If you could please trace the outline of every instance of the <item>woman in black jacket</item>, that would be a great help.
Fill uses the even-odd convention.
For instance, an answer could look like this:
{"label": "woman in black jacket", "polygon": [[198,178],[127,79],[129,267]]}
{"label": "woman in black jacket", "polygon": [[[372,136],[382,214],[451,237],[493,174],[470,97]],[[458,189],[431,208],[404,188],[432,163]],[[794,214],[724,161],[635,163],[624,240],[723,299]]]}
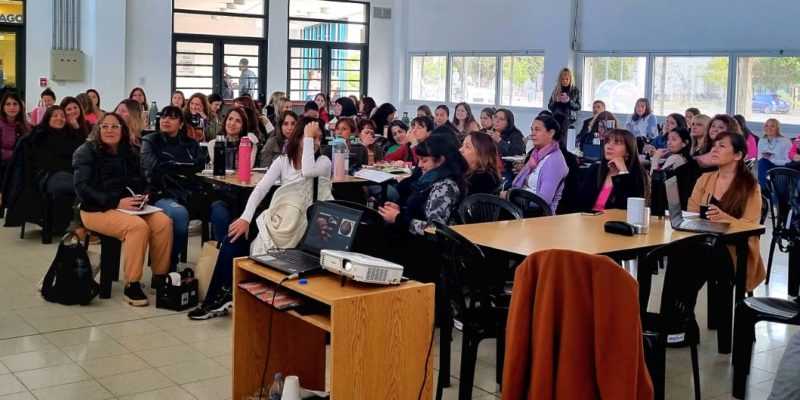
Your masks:
{"label": "woman in black jacket", "polygon": [[[488,132],[492,137],[497,145],[498,151],[501,157],[525,155],[525,144],[523,136],[520,130],[515,126],[514,115],[510,110],[502,108],[495,111],[493,118],[493,123],[492,130]],[[507,183],[503,190],[508,188],[513,180],[514,176],[513,169],[513,163],[505,160],[503,163],[505,170],[502,174]]]}
{"label": "woman in black jacket", "polygon": [[649,178],[639,159],[636,141],[632,133],[621,129],[612,129],[606,136],[604,143],[604,160],[592,165],[585,174],[579,190],[578,203],[580,209],[586,211],[602,211],[606,209],[626,209],[628,197],[649,197]]}
{"label": "woman in black jacket", "polygon": [[153,274],[158,275],[166,274],[169,269],[169,260],[172,244],[172,225],[168,216],[160,211],[137,215],[140,209],[147,205],[149,190],[140,163],[138,153],[132,149],[128,129],[120,115],[113,113],[106,113],[93,130],[87,142],[79,147],[74,154],[75,186],[80,203],[80,213],[84,225],[93,231],[119,239],[123,242],[125,287],[124,298],[130,305],[144,306],[149,303],[139,284],[149,242]]}
{"label": "woman in black jacket", "polygon": [[77,148],[85,142],[86,138],[82,130],[66,128],[67,118],[63,108],[59,106],[51,106],[45,113],[42,121],[32,134],[27,170],[32,180],[42,192],[55,195],[70,196],[75,196],[72,160],[73,154]]}
{"label": "woman in black jacket", "polygon": [[577,118],[577,113],[580,109],[581,105],[580,92],[574,81],[574,77],[571,70],[565,67],[561,70],[556,84],[548,103],[548,108],[551,112],[555,113],[559,111],[567,115],[573,124]]}

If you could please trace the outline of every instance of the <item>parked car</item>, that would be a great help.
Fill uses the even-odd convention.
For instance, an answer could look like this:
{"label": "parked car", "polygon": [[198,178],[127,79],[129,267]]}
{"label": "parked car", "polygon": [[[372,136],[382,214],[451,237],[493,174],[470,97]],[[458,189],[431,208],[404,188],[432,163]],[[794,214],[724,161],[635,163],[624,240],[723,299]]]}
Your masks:
{"label": "parked car", "polygon": [[782,99],[776,93],[762,93],[756,94],[752,97],[752,112],[771,113],[786,113],[793,108],[789,103]]}

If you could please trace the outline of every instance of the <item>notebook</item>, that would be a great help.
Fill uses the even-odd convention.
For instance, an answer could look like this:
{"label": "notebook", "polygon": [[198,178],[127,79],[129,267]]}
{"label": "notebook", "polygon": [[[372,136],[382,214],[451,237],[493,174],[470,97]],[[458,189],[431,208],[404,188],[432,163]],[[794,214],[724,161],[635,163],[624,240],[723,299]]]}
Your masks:
{"label": "notebook", "polygon": [[681,208],[678,185],[676,176],[665,180],[666,191],[671,225],[673,230],[683,231],[705,233],[724,233],[728,228],[730,224],[699,219],[695,219],[687,220],[683,218],[683,214]]}
{"label": "notebook", "polygon": [[313,205],[311,216],[305,232],[297,248],[271,251],[267,254],[250,256],[250,258],[258,263],[285,273],[289,275],[296,274],[306,274],[322,269],[319,261],[321,249],[351,251],[362,216],[362,211],[328,202],[318,202]]}

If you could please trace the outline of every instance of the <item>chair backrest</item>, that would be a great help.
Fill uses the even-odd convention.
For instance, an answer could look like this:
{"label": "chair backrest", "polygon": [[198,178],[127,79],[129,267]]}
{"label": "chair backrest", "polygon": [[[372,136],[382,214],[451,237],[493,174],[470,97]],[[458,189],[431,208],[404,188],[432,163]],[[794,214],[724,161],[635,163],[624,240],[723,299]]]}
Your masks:
{"label": "chair backrest", "polygon": [[515,205],[499,197],[487,194],[472,194],[462,201],[459,207],[459,214],[461,222],[465,224],[519,219],[523,218],[522,210]]}
{"label": "chair backrest", "polygon": [[726,268],[730,268],[731,259],[724,246],[716,234],[703,234],[689,237],[660,246],[648,253],[645,257],[643,265],[639,269],[640,273],[646,273],[657,268],[658,261],[667,258],[667,263],[659,313],[664,324],[663,329],[683,332],[687,334],[686,340],[697,345],[699,338],[699,328],[696,321],[694,311],[699,291],[709,279],[716,276]]}
{"label": "chair backrest", "polygon": [[770,213],[774,229],[781,230],[784,228],[790,208],[789,204],[793,191],[797,186],[800,181],[800,172],[790,168],[782,167],[771,168],[767,173],[767,183],[770,193],[772,205],[773,209],[777,209],[777,216],[774,210]]}
{"label": "chair backrest", "polygon": [[769,211],[771,207],[770,199],[764,194],[761,195],[762,203],[761,209],[760,224],[764,226],[766,219],[769,215]]}
{"label": "chair backrest", "polygon": [[532,218],[552,215],[552,210],[549,204],[541,197],[529,191],[519,188],[512,188],[507,193],[507,197],[508,201],[518,206],[522,211],[524,218]]}
{"label": "chair backrest", "polygon": [[385,258],[387,250],[386,245],[386,226],[384,221],[380,214],[374,209],[370,208],[365,205],[345,200],[328,200],[328,202],[358,210],[362,212],[362,216],[353,245],[353,251],[381,258]]}
{"label": "chair backrest", "polygon": [[[492,307],[491,297],[502,292],[504,280],[504,274],[492,273],[491,268],[482,250],[476,245],[444,224],[432,220],[436,230],[436,238],[441,259],[441,270],[442,288],[454,318],[464,323],[469,323],[475,314],[475,310]],[[464,294],[468,293],[469,298]]]}

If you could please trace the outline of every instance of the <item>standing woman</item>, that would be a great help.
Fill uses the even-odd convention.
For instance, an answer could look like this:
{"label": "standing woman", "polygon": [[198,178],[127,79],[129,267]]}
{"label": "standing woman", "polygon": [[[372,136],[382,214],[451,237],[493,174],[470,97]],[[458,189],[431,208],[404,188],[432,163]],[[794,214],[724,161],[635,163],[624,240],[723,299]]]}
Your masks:
{"label": "standing woman", "polygon": [[0,116],[0,188],[2,188],[6,171],[19,138],[30,133],[32,129],[25,116],[24,109],[24,103],[20,95],[15,92],[8,92],[1,101]]}
{"label": "standing woman", "polygon": [[768,192],[766,179],[768,171],[774,167],[786,165],[790,161],[788,155],[791,145],[791,140],[782,135],[779,123],[777,119],[771,118],[766,120],[763,127],[764,134],[758,145],[758,152],[759,156],[758,165],[758,181],[763,192]]}
{"label": "standing woman", "polygon": [[171,105],[179,108],[183,109],[186,104],[186,101],[185,96],[183,92],[179,90],[175,90],[172,95],[171,100]]}
{"label": "standing woman", "polygon": [[[751,172],[747,169],[744,162],[746,157],[747,145],[743,136],[737,132],[726,131],[718,133],[711,151],[713,164],[718,170],[703,174],[696,183],[688,204],[688,212],[698,212],[700,204],[710,204],[707,214],[711,221],[730,222],[738,220],[750,223],[759,223],[761,209],[761,191]],[[764,280],[766,273],[760,254],[759,236],[751,236],[748,240],[748,251],[746,288],[748,292],[752,291]],[[736,250],[729,246],[729,250],[735,262]]]}
{"label": "standing woman", "polygon": [[498,195],[498,187],[501,182],[501,178],[497,168],[496,161],[498,153],[496,145],[490,136],[483,132],[473,131],[467,134],[459,151],[462,155],[467,163],[469,168],[465,176],[467,180],[467,195],[481,193]]}
{"label": "standing woman", "polygon": [[298,121],[298,116],[292,111],[287,111],[280,114],[277,119],[277,133],[271,136],[266,142],[260,154],[260,166],[268,169],[272,164],[280,155],[285,154],[284,150],[287,140],[293,132]]}
{"label": "standing woman", "polygon": [[[375,110],[370,119],[375,123],[375,134],[389,136],[388,125],[396,119],[396,109],[391,103],[384,103]],[[367,120],[367,117],[363,118]]]}
{"label": "standing woman", "polygon": [[620,129],[613,129],[607,135],[604,142],[604,159],[592,165],[585,174],[579,194],[579,206],[581,210],[603,211],[607,209],[626,209],[628,197],[649,197],[649,178],[639,159],[636,139],[631,132]]}
{"label": "standing woman", "polygon": [[493,125],[493,118],[496,111],[494,107],[486,107],[481,110],[480,115],[480,130],[487,131],[491,130]]}
{"label": "standing woman", "polygon": [[564,188],[564,181],[569,173],[569,169],[560,148],[560,141],[562,134],[562,130],[555,118],[545,115],[539,115],[534,120],[531,126],[531,138],[534,147],[531,151],[529,159],[513,181],[512,187],[522,188],[536,194],[548,203],[553,214],[555,214]]}
{"label": "standing woman", "polygon": [[[522,133],[515,125],[513,113],[509,109],[502,108],[497,110],[493,118],[493,123],[492,130],[489,132],[497,145],[500,157],[517,156],[525,154],[525,144]],[[505,170],[502,175],[506,180],[508,185],[513,179],[513,166],[511,162],[505,161],[504,166]]]}
{"label": "standing woman", "polygon": [[467,134],[471,132],[480,130],[480,126],[475,119],[470,107],[468,103],[463,102],[456,104],[454,115],[452,122],[459,133],[458,137],[461,142]]}
{"label": "standing woman", "polygon": [[78,101],[83,112],[86,120],[89,126],[95,125],[102,114],[100,110],[95,106],[92,100],[88,95],[84,93],[80,93],[74,98]]}
{"label": "standing woman", "polygon": [[636,101],[633,113],[625,125],[625,129],[633,133],[636,138],[653,139],[658,135],[658,123],[656,118],[652,111],[649,100],[646,98],[640,98]]}
{"label": "standing woman", "polygon": [[577,120],[577,111],[579,111],[581,106],[580,95],[580,91],[575,84],[573,75],[571,70],[565,67],[560,71],[559,76],[548,103],[548,108],[552,113],[561,112],[568,116],[569,120],[573,123]]}
{"label": "standing woman", "polygon": [[135,101],[130,99],[125,99],[120,102],[114,111],[117,114],[123,119],[129,131],[129,135],[132,147],[138,152],[141,150],[141,145],[142,133],[144,129],[144,125],[142,117],[142,111],[139,104]]}
{"label": "standing woman", "polygon": [[94,128],[87,142],[76,150],[73,161],[75,189],[80,202],[80,216],[85,226],[93,231],[119,239],[123,242],[124,300],[134,306],[146,306],[149,302],[140,285],[145,257],[149,245],[153,276],[166,274],[169,270],[170,254],[172,246],[172,222],[162,211],[144,215],[130,215],[117,210],[137,211],[143,202],[147,202],[148,187],[142,171],[138,152],[131,147],[128,130],[122,117],[114,113],[107,113]]}

